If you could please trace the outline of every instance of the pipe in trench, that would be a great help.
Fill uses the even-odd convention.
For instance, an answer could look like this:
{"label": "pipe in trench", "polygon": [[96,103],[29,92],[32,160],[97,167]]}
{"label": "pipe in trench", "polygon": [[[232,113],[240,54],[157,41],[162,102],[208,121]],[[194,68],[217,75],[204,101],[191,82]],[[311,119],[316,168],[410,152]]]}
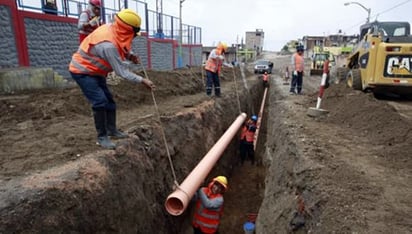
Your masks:
{"label": "pipe in trench", "polygon": [[264,109],[266,97],[267,95],[268,88],[266,87],[264,91],[264,92],[260,109],[258,116],[258,120],[256,126],[256,131],[254,137],[254,143],[253,141],[254,146],[254,150],[256,150],[257,143],[259,132],[260,127]]}
{"label": "pipe in trench", "polygon": [[202,182],[204,181],[211,170],[224,151],[245,121],[247,116],[245,113],[241,113],[237,118],[221,137],[209,151],[175,191],[168,196],[165,203],[165,207],[169,214],[177,216],[183,213],[187,207],[190,201],[194,194],[199,188]]}

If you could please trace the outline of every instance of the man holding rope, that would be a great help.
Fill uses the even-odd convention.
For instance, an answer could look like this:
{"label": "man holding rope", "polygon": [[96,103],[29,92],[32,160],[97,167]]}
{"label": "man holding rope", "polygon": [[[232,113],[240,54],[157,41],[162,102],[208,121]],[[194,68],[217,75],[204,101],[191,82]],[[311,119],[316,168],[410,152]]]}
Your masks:
{"label": "man holding rope", "polygon": [[127,69],[127,65],[122,62],[127,59],[137,64],[139,60],[137,56],[131,53],[131,47],[133,39],[139,34],[141,22],[140,16],[135,12],[129,9],[125,9],[117,13],[113,24],[106,24],[98,28],[82,41],[78,50],[73,56],[69,68],[72,77],[77,83],[92,106],[95,125],[97,133],[97,143],[104,148],[111,149],[115,149],[115,144],[110,140],[109,136],[120,138],[124,138],[129,137],[124,133],[119,131],[116,126],[116,106],[111,93],[107,86],[106,79],[108,73],[113,71],[121,77],[136,83],[142,83],[150,89],[154,89],[155,85],[149,80],[135,74]]}

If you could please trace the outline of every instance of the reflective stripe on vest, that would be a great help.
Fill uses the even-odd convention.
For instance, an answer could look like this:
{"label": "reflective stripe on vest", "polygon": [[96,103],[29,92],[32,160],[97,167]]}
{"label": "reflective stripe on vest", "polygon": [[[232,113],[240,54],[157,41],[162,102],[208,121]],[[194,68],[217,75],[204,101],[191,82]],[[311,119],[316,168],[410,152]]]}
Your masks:
{"label": "reflective stripe on vest", "polygon": [[297,55],[299,54],[294,54],[294,59],[295,67],[296,71],[302,72],[304,69],[304,61],[303,56]]}
{"label": "reflective stripe on vest", "polygon": [[247,131],[247,127],[245,126],[243,126],[241,130],[240,139],[240,140],[244,140],[246,136]]}
{"label": "reflective stripe on vest", "polygon": [[[199,199],[196,204],[196,210],[194,215],[193,226],[196,227],[200,228],[204,233],[214,233],[217,231],[220,220],[220,216],[221,216],[223,210],[223,206],[215,210],[205,208],[202,203],[200,199]],[[222,195],[218,194],[213,198],[218,198]],[[203,189],[206,195],[207,188],[203,188]]]}
{"label": "reflective stripe on vest", "polygon": [[110,64],[105,60],[94,55],[89,53],[91,47],[101,42],[105,41],[112,42],[115,46],[116,43],[111,35],[109,25],[103,25],[94,31],[91,35],[84,39],[79,48],[77,52],[73,56],[69,68],[70,72],[78,74],[84,74],[105,76],[113,70]]}

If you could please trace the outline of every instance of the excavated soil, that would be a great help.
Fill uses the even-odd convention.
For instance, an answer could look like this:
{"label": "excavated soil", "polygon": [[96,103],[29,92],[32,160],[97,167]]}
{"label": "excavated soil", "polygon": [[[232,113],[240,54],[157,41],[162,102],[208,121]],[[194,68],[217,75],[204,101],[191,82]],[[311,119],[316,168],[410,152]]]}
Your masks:
{"label": "excavated soil", "polygon": [[[129,140],[116,140],[117,150],[103,150],[95,144],[95,134],[90,107],[77,87],[58,90],[42,90],[0,96],[0,185],[0,233],[192,233],[190,226],[192,203],[183,215],[176,217],[167,214],[163,206],[165,199],[172,190],[173,178],[162,136],[164,129],[178,182],[182,181],[231,124],[239,113],[235,86],[240,92],[241,111],[249,114],[258,113],[263,92],[259,78],[248,73],[247,88],[236,70],[237,86],[233,82],[233,69],[225,69],[222,78],[223,98],[206,98],[200,67],[169,72],[148,71],[149,78],[157,85],[155,96],[161,116],[158,121],[151,93],[143,87],[121,80],[111,79],[111,86],[118,108],[118,127],[129,134]],[[284,84],[281,71],[290,58],[268,54],[264,56],[275,61],[275,72],[272,76],[257,147],[258,164],[253,166],[248,162],[240,167],[236,139],[231,143],[208,177],[223,174],[229,177],[229,189],[225,196],[225,208],[219,233],[243,233],[242,224],[253,214],[259,213],[256,222],[258,233],[412,233],[412,228],[412,183],[412,165],[410,157],[412,104],[404,100],[377,100],[370,94],[350,90],[343,84],[332,85],[326,92],[321,106],[330,113],[317,119],[306,115],[308,108],[315,106],[320,77],[304,77],[304,95],[289,95],[288,86]]]}

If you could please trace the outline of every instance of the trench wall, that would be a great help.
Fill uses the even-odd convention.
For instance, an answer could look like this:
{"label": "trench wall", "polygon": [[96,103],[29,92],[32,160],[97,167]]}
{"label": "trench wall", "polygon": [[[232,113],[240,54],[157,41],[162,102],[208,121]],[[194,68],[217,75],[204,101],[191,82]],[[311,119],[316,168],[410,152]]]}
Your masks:
{"label": "trench wall", "polygon": [[[18,10],[15,0],[4,0],[0,2],[0,42],[0,69],[5,68],[29,67],[38,68],[51,68],[60,75],[66,78],[70,77],[68,67],[73,53],[77,50],[79,46],[77,28],[77,19],[40,13]],[[146,33],[142,36],[134,39],[132,48],[134,52],[140,56],[144,65],[149,69],[160,70],[171,70],[177,67],[178,45],[176,40],[149,38]],[[201,65],[202,45],[196,44],[183,45],[183,49],[182,54],[184,65],[188,64],[192,66]]]}
{"label": "trench wall", "polygon": [[[5,187],[6,193],[1,193],[0,202],[0,233],[121,233],[190,233],[191,205],[183,215],[176,217],[169,215],[164,208],[166,197],[172,192],[173,178],[162,139],[159,123],[154,120],[137,125],[132,131],[132,137],[122,142],[115,151],[104,150],[85,156],[80,159],[62,166],[22,178],[9,181]],[[182,182],[189,173],[226,130],[239,114],[235,93],[227,93],[224,98],[204,102],[200,106],[169,116],[163,116],[162,121],[176,173],[178,182]],[[231,170],[237,158],[237,141],[235,137],[210,174],[207,180],[219,174],[230,176]],[[243,110],[247,111],[253,108],[246,103],[253,103],[255,110],[260,103],[262,91],[261,84],[256,82],[251,88],[252,102],[247,101],[244,95],[241,101]]]}
{"label": "trench wall", "polygon": [[[283,95],[281,90],[275,86],[271,87],[265,115],[269,117],[270,124],[266,124],[266,139],[261,154],[264,159],[264,164],[267,168],[265,183],[264,199],[261,205],[256,223],[256,233],[294,233],[297,229],[301,229],[296,233],[305,233],[309,231],[311,226],[316,226],[319,211],[318,202],[313,199],[320,197],[316,187],[314,178],[319,177],[318,166],[306,156],[305,147],[301,145],[305,138],[309,139],[311,137],[302,135],[299,131],[301,124],[288,116],[288,109],[292,108],[288,103],[281,100],[289,97]],[[312,217],[298,215],[298,210],[305,206],[307,210],[311,209]]]}

